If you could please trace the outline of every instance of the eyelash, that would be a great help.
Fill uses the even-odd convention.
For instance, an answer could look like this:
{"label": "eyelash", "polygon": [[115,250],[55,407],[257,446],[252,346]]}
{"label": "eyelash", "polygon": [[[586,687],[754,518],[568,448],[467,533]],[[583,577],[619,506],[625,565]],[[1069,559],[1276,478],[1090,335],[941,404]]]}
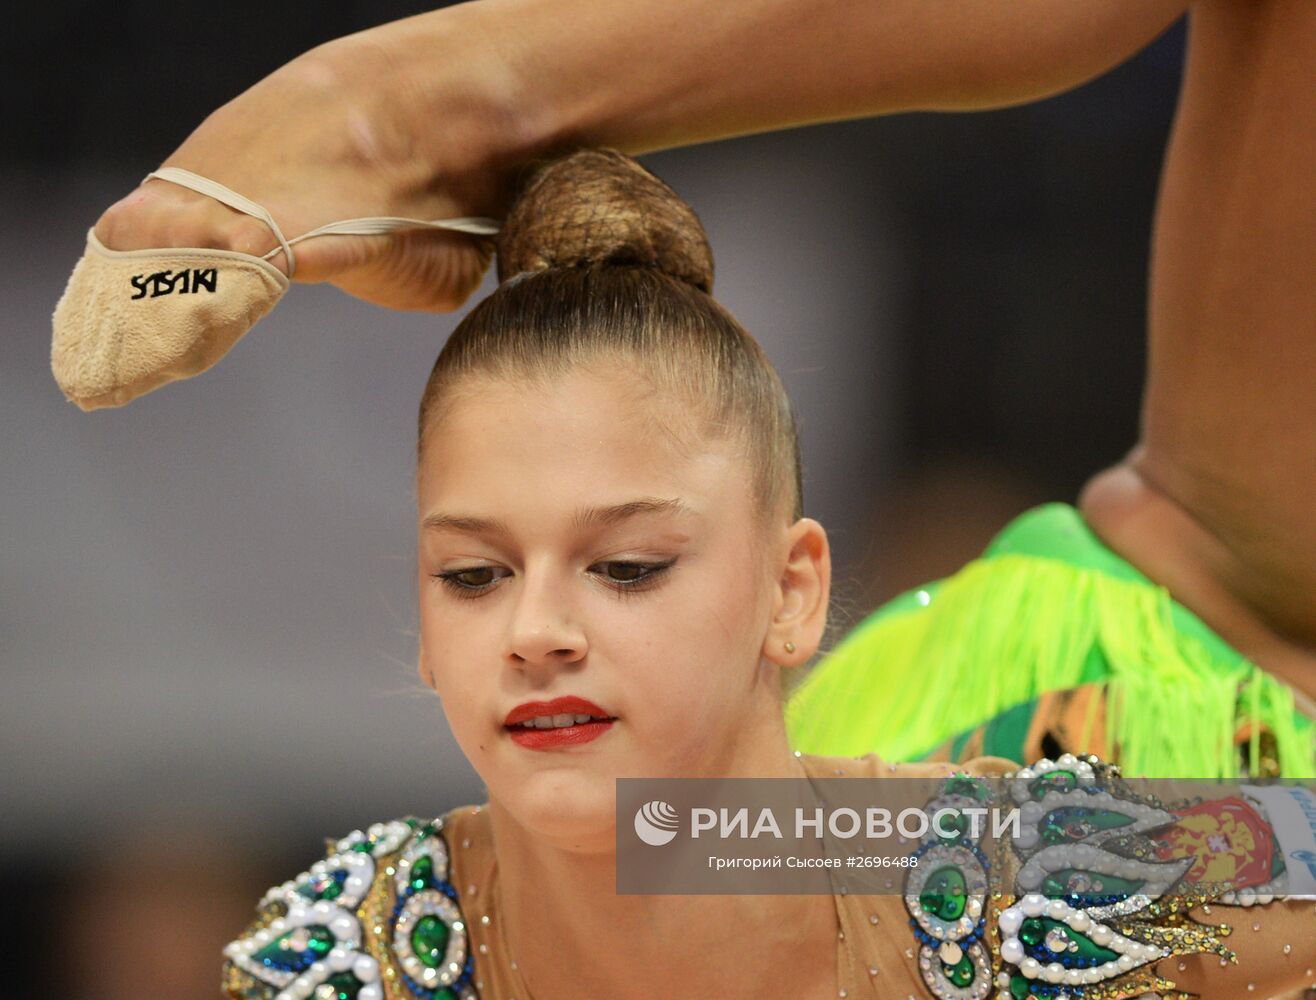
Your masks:
{"label": "eyelash", "polygon": [[[652,563],[629,560],[613,560],[594,564],[594,566],[615,566],[639,569],[643,571],[642,575],[630,581],[606,579],[606,584],[622,597],[656,586],[659,577],[675,563],[675,558],[664,562]],[[480,585],[462,584],[458,579],[464,575],[498,568],[491,566],[471,566],[430,575],[442,584],[445,589],[461,599],[474,599],[494,588],[496,580]]]}

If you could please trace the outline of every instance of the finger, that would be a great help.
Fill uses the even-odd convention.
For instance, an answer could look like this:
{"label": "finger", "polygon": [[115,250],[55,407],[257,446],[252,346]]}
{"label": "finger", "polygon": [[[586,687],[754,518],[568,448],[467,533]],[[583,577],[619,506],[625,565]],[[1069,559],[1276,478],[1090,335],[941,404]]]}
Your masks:
{"label": "finger", "polygon": [[[277,244],[273,235],[264,223],[198,193],[159,181],[148,181],[106,210],[93,228],[97,237],[107,248],[123,251],[165,248],[197,248],[229,250],[261,257]],[[271,263],[286,273],[286,265],[279,254]]]}

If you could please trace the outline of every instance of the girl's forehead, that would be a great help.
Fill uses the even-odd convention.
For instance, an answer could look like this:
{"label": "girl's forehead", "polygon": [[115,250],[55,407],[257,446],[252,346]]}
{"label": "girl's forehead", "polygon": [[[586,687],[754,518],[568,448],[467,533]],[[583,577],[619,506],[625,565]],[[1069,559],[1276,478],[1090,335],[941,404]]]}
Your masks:
{"label": "girl's forehead", "polygon": [[569,462],[616,453],[613,457],[644,456],[647,461],[669,461],[728,451],[728,442],[712,434],[706,420],[682,393],[657,387],[651,381],[621,367],[588,367],[533,378],[468,376],[448,392],[426,431],[427,447],[423,462],[435,451],[448,464],[460,458],[479,461],[498,449],[511,456]]}
{"label": "girl's forehead", "polygon": [[748,474],[739,449],[704,432],[682,401],[648,391],[637,395],[626,378],[609,378],[576,372],[547,383],[501,379],[471,380],[450,398],[428,430],[417,479],[422,518],[436,509],[450,506],[552,509],[561,512],[640,497],[683,498],[687,506],[710,512],[742,502]]}

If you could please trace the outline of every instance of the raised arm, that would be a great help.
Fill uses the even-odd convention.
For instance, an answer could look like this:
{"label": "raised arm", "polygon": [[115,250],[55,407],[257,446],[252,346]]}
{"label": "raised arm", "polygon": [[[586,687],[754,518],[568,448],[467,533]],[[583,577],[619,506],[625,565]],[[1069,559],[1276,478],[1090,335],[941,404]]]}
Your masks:
{"label": "raised arm", "polygon": [[548,5],[532,0],[497,0],[464,8],[483,21],[521,80],[532,82],[557,133],[639,152],[801,124],[916,110],[975,110],[1028,102],[1084,83],[1132,55],[1176,20],[1188,6],[1187,0],[1157,0],[984,2],[980,0],[889,0],[861,3],[758,0],[730,5],[707,0],[616,5],[580,0]]}
{"label": "raised arm", "polygon": [[[911,110],[991,108],[1041,98],[1086,81],[1131,55],[1174,22],[1189,0],[895,0],[849,4],[811,0],[630,0],[480,0],[405,19],[328,43],[298,58],[211,115],[166,162],[213,178],[268,207],[290,237],[337,218],[385,214],[430,218],[501,214],[522,163],[576,145],[607,145],[636,153],[802,124]],[[477,285],[488,256],[467,237],[411,233],[389,237],[337,237],[310,241],[298,251],[298,281],[330,281],[361,298],[400,308],[455,309]],[[262,253],[275,245],[265,226],[188,190],[152,180],[106,212],[95,228],[102,243],[119,250],[167,246],[208,246]]]}

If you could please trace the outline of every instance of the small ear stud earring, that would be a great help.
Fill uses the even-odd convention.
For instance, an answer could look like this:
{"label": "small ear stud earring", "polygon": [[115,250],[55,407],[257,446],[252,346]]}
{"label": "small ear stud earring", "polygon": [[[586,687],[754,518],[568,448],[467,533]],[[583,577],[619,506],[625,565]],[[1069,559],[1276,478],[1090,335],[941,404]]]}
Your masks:
{"label": "small ear stud earring", "polygon": [[796,645],[791,641],[787,640],[784,644],[785,651],[789,654],[796,652]]}

